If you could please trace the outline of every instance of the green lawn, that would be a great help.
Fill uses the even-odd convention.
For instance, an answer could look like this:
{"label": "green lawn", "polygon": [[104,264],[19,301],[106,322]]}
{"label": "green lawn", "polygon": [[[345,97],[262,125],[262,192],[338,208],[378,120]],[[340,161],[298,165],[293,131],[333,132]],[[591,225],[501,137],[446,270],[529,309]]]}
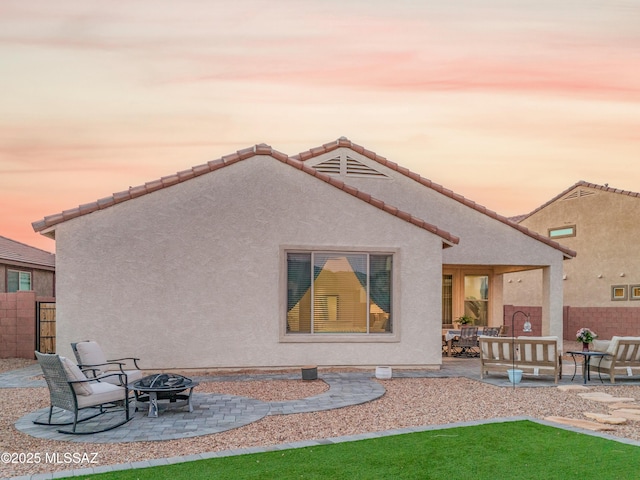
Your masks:
{"label": "green lawn", "polygon": [[527,420],[447,429],[384,437],[374,439],[190,462],[168,466],[116,472],[91,476],[96,480],[119,479],[156,479],[187,480],[210,479],[220,480],[255,479],[471,479],[600,479],[640,479],[640,447],[542,425]]}

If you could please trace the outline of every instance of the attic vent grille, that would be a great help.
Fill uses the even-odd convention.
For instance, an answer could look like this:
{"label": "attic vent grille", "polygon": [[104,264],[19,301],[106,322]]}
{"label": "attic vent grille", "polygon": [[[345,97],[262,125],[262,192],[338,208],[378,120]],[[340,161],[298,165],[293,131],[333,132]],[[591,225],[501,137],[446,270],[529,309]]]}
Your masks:
{"label": "attic vent grille", "polygon": [[328,174],[333,174],[340,175],[340,167],[341,159],[339,156],[325,161],[313,166],[317,171]]}
{"label": "attic vent grille", "polygon": [[346,171],[347,175],[361,175],[368,176],[385,177],[387,176],[372,168],[348,156],[346,158]]}
{"label": "attic vent grille", "polygon": [[563,200],[567,200],[579,198],[594,195],[596,194],[596,192],[589,190],[577,189],[565,197],[564,198]]}
{"label": "attic vent grille", "polygon": [[332,175],[358,176],[361,177],[366,176],[380,178],[388,178],[388,176],[352,157],[348,155],[343,154],[319,163],[313,166],[317,171],[327,174]]}

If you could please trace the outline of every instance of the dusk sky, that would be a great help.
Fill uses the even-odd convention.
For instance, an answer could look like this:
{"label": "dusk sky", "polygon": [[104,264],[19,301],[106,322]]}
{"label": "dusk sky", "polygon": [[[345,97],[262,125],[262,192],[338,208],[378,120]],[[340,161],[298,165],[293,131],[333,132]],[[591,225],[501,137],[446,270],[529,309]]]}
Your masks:
{"label": "dusk sky", "polygon": [[527,213],[580,180],[640,192],[640,0],[566,0],[316,1],[112,0],[1,0],[0,13],[0,235],[54,252],[55,242],[32,231],[31,222],[263,142],[290,156],[342,136],[506,216]]}

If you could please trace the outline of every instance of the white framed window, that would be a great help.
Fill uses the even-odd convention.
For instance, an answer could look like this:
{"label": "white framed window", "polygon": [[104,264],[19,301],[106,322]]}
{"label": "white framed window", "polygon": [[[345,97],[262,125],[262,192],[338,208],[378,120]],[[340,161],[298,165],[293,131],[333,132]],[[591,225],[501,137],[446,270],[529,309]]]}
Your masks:
{"label": "white framed window", "polygon": [[393,333],[392,314],[392,298],[393,254],[381,253],[306,251],[287,251],[286,256],[286,278],[287,290],[286,335],[293,336],[302,334],[319,336],[337,334],[376,335]]}
{"label": "white framed window", "polygon": [[7,270],[7,292],[11,293],[19,291],[32,290],[31,272],[14,270]]}
{"label": "white framed window", "polygon": [[576,225],[570,225],[568,226],[559,227],[555,228],[548,229],[548,236],[553,239],[554,238],[559,238],[572,237],[576,236]]}
{"label": "white framed window", "polygon": [[473,318],[475,325],[488,326],[489,308],[489,275],[467,274],[464,278],[464,315]]}

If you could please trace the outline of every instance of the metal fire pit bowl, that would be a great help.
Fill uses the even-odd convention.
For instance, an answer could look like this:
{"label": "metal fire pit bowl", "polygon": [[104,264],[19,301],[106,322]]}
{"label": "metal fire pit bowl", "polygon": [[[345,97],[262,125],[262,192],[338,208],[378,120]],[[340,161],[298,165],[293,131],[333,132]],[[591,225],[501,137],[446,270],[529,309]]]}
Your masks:
{"label": "metal fire pit bowl", "polygon": [[[181,375],[160,373],[145,377],[133,383],[131,387],[135,394],[136,400],[136,411],[139,405],[148,406],[148,417],[157,417],[159,410],[163,410],[188,406],[189,412],[193,412],[193,408],[191,402],[192,389],[199,384],[199,383]],[[186,390],[188,390],[188,394],[183,394]]]}

